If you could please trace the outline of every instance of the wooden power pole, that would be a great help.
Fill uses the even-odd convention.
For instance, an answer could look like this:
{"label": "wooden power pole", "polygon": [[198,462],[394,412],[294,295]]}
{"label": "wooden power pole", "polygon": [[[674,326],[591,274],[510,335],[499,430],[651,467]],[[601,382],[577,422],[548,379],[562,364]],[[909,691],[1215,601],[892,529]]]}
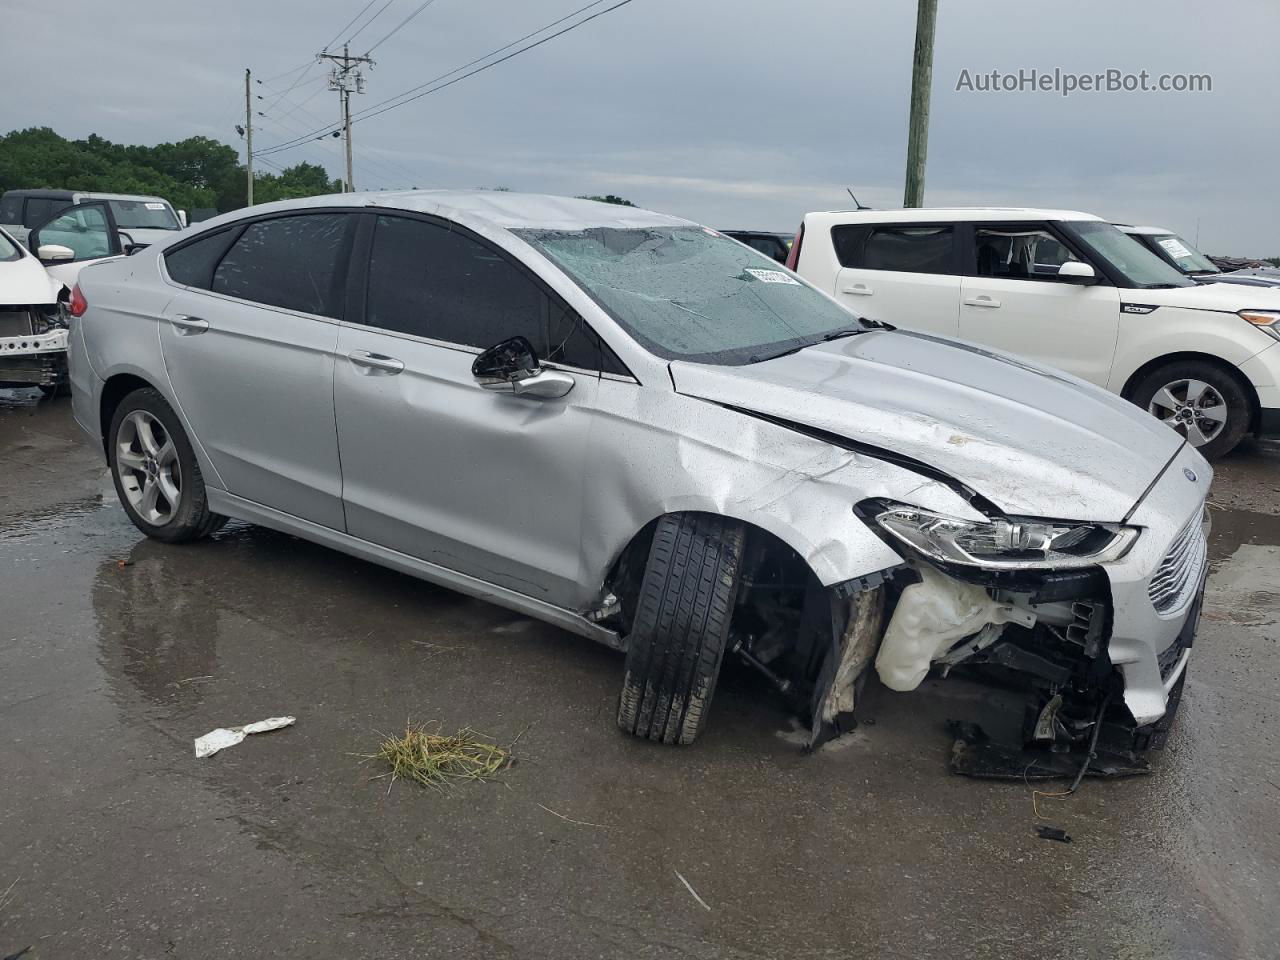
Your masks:
{"label": "wooden power pole", "polygon": [[251,91],[251,70],[246,67],[245,76],[246,135],[247,205],[252,206],[254,202],[253,149],[253,131]]}
{"label": "wooden power pole", "polygon": [[918,10],[913,64],[904,202],[904,208],[923,207],[934,43],[937,8],[937,0],[918,0]]}
{"label": "wooden power pole", "polygon": [[322,59],[331,60],[335,65],[329,77],[329,89],[339,92],[345,143],[346,176],[344,188],[346,192],[354,192],[350,99],[352,92],[365,93],[365,79],[360,69],[361,65],[373,66],[373,61],[367,56],[350,56],[348,45],[344,45],[342,56],[323,52],[317,56]]}

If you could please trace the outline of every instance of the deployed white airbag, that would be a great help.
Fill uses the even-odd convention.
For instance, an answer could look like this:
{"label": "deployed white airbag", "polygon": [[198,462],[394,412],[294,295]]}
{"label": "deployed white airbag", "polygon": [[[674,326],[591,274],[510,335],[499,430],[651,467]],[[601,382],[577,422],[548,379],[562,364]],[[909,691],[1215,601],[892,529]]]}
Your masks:
{"label": "deployed white airbag", "polygon": [[944,655],[961,639],[977,632],[988,624],[1020,623],[1027,626],[1034,622],[1034,615],[992,599],[981,586],[959,581],[922,562],[914,566],[922,580],[905,588],[884,635],[875,663],[879,677],[886,686],[897,691],[911,691],[918,687],[927,674],[932,661]]}

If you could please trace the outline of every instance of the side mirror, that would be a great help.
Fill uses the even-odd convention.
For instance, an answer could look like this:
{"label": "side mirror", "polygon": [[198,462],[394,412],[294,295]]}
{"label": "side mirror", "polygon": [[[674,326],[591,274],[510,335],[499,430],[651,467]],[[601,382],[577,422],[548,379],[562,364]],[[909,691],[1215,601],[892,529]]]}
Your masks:
{"label": "side mirror", "polygon": [[39,245],[37,252],[37,259],[46,262],[52,262],[69,261],[75,259],[75,251],[71,248],[63,245],[50,243]]}
{"label": "side mirror", "polygon": [[522,335],[504,341],[482,352],[472,364],[472,375],[483,389],[551,399],[564,397],[576,383],[571,375],[558,371],[542,369],[531,342]]}
{"label": "side mirror", "polygon": [[1073,283],[1088,284],[1095,282],[1097,278],[1095,270],[1091,265],[1078,261],[1067,261],[1060,266],[1057,274],[1059,278]]}
{"label": "side mirror", "polygon": [[186,210],[178,210],[177,215],[181,225],[185,229],[188,225],[188,216]]}

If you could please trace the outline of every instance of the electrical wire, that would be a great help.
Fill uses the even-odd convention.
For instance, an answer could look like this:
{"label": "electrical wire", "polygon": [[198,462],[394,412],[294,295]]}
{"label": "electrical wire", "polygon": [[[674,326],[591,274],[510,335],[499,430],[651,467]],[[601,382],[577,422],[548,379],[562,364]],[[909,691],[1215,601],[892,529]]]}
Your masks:
{"label": "electrical wire", "polygon": [[[489,59],[496,54],[546,30],[604,1],[596,0],[586,6],[494,51],[418,86],[363,110],[352,118],[352,123],[371,118],[443,89],[474,75],[504,62],[573,30],[596,18],[600,17],[632,2],[632,0],[622,0],[579,20],[556,32],[517,49],[502,57],[484,64],[458,76],[453,76],[473,65]],[[261,152],[266,155],[294,147],[309,138],[302,137],[266,148]],[[312,132],[316,135],[322,135],[336,128],[338,124],[332,124]],[[454,77],[446,82],[439,82]]]}
{"label": "electrical wire", "polygon": [[361,18],[368,9],[372,7],[377,0],[368,0],[364,7],[346,24],[335,34],[332,40],[325,44],[322,50],[326,52],[349,29]]}
{"label": "electrical wire", "polygon": [[425,1],[391,31],[367,49],[365,56],[370,55],[375,49],[401,29],[435,1],[436,0],[423,0]]}
{"label": "electrical wire", "polygon": [[386,3],[380,8],[358,29],[347,39],[347,43],[353,42],[355,38],[372,24],[395,0],[386,0]]}

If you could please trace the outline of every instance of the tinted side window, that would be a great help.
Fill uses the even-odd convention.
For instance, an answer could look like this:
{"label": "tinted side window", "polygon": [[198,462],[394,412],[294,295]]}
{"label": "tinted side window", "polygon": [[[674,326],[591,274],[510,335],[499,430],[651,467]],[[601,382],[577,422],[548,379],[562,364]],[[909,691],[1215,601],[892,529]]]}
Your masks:
{"label": "tinted side window", "polygon": [[578,314],[557,298],[550,297],[537,282],[500,252],[468,236],[433,223],[401,217],[381,215],[377,218],[370,260],[366,323],[380,328],[483,349],[516,335],[530,339],[540,359],[598,370],[599,349],[595,336]]}
{"label": "tinted side window", "polygon": [[171,278],[179,284],[206,289],[211,289],[215,269],[239,231],[239,226],[219,231],[164,254],[165,266]]}
{"label": "tinted side window", "polygon": [[0,224],[18,225],[22,223],[22,197],[10,195],[0,198]]}
{"label": "tinted side window", "polygon": [[327,317],[339,318],[345,272],[347,237],[355,218],[344,214],[304,214],[255,222],[248,225],[214,270],[211,288],[214,292],[264,304]]}
{"label": "tinted side window", "polygon": [[70,201],[37,197],[28,197],[26,201],[25,216],[22,222],[25,227],[30,228],[36,227],[49,218],[56,212],[70,205]]}
{"label": "tinted side window", "polygon": [[864,269],[905,272],[946,274],[953,272],[953,256],[954,232],[951,226],[909,227],[887,227],[875,226],[863,245],[859,266]]}

